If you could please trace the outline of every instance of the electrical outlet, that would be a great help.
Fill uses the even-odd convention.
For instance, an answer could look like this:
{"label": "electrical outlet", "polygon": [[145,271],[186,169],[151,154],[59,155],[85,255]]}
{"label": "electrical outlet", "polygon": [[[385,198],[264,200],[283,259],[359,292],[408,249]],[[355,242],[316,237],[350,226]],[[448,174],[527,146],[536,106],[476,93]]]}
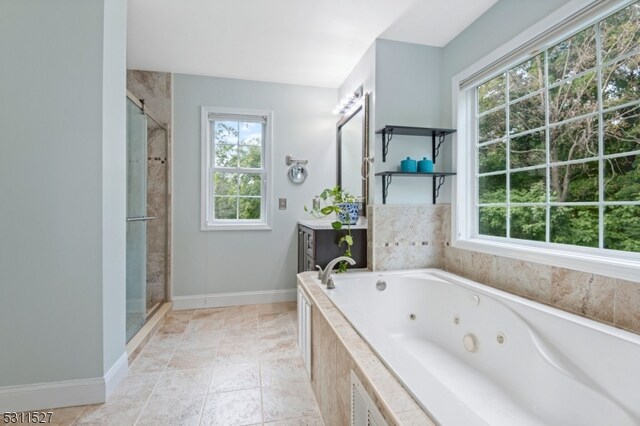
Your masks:
{"label": "electrical outlet", "polygon": [[279,209],[282,210],[286,210],[287,208],[287,199],[285,198],[279,198]]}

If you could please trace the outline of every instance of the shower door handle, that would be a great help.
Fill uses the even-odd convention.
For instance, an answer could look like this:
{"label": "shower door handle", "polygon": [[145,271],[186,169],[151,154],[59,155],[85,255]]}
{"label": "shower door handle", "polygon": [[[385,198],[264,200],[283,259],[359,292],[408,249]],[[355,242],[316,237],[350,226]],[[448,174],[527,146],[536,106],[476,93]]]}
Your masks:
{"label": "shower door handle", "polygon": [[143,221],[148,221],[156,219],[156,217],[150,217],[147,216],[143,217],[136,217],[126,218],[127,223],[128,222]]}

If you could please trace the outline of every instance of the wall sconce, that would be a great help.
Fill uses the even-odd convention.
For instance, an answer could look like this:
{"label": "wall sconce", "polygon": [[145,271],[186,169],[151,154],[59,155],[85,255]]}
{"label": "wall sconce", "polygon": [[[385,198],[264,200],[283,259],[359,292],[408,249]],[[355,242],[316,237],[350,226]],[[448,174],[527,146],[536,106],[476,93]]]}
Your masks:
{"label": "wall sconce", "polygon": [[332,112],[336,115],[338,114],[342,115],[351,109],[360,99],[363,95],[363,86],[361,85],[352,93],[343,98]]}
{"label": "wall sconce", "polygon": [[290,181],[295,184],[300,184],[304,182],[308,174],[305,166],[308,162],[308,160],[304,160],[296,159],[291,155],[286,155],[286,164],[290,167],[288,171],[287,175]]}

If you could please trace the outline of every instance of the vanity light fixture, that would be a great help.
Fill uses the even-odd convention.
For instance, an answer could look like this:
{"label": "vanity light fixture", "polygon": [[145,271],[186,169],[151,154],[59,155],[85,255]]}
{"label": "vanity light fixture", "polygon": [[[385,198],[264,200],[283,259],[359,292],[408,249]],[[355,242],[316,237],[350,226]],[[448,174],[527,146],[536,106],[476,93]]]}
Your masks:
{"label": "vanity light fixture", "polygon": [[363,94],[363,87],[361,84],[354,92],[349,94],[339,102],[332,112],[336,115],[342,115],[347,112],[362,98]]}

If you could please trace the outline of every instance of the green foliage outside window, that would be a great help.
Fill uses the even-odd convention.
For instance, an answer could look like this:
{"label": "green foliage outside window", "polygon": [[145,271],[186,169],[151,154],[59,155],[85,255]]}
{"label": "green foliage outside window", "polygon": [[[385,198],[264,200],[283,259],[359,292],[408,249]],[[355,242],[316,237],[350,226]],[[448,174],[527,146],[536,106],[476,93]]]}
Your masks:
{"label": "green foliage outside window", "polygon": [[635,3],[627,7],[477,87],[477,120],[478,212],[478,231],[482,235],[603,248],[640,253],[640,3]]}

